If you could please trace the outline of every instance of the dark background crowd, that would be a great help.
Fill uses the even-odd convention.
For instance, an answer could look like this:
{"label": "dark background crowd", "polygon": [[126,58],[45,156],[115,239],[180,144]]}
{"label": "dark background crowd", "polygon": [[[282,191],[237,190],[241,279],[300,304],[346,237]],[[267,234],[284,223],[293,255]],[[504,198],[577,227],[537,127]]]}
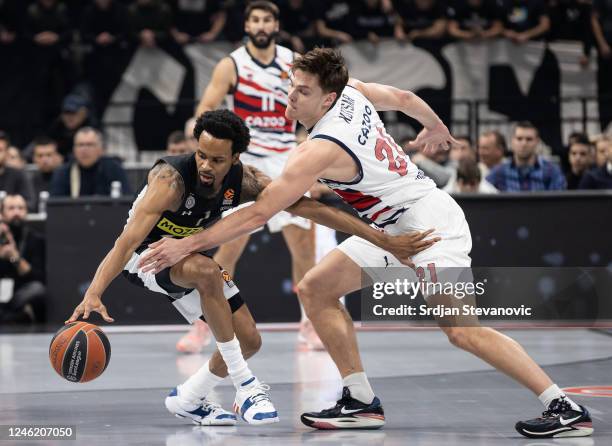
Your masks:
{"label": "dark background crowd", "polygon": [[[0,320],[33,320],[45,318],[41,298],[44,293],[44,238],[23,226],[27,212],[44,214],[47,197],[116,196],[132,194],[138,186],[118,159],[105,156],[100,116],[134,51],[142,47],[167,49],[222,40],[242,44],[244,0],[88,0],[0,0],[0,61],[12,61],[0,69],[0,189],[2,196],[0,235],[0,276],[15,281],[10,289],[0,286]],[[382,39],[395,39],[404,43],[446,42],[456,40],[473,41],[505,37],[519,46],[531,40],[572,40],[582,42],[583,54],[575,64],[586,67],[591,56],[598,59],[598,88],[607,96],[612,90],[612,0],[461,0],[444,2],[436,0],[366,0],[342,1],[328,0],[279,0],[281,28],[277,41],[301,53],[318,45],[332,46],[364,39],[375,45]],[[452,193],[488,193],[579,189],[612,189],[612,136],[572,133],[564,148],[550,151],[541,143],[538,128],[529,122],[517,122],[509,138],[494,129],[479,134],[477,140],[458,135],[461,144],[448,152],[410,153],[412,160],[441,187]],[[167,152],[172,154],[193,152],[196,146],[187,122],[186,130],[177,130],[167,137]],[[10,109],[25,105],[30,112],[26,124]],[[26,78],[27,91],[10,87]],[[8,292],[13,298],[1,297]]]}

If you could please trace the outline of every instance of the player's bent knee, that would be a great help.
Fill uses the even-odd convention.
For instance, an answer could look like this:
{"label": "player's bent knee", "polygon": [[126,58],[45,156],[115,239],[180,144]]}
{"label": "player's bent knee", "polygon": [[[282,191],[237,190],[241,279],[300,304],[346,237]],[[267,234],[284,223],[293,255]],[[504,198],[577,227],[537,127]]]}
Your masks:
{"label": "player's bent knee", "polygon": [[200,255],[194,255],[189,260],[187,268],[194,282],[206,285],[212,281],[222,280],[221,273],[217,264],[210,258]]}
{"label": "player's bent knee", "polygon": [[258,352],[262,345],[262,340],[260,335],[258,331],[254,329],[254,331],[244,338],[240,340],[241,346],[242,351],[245,356],[251,356]]}

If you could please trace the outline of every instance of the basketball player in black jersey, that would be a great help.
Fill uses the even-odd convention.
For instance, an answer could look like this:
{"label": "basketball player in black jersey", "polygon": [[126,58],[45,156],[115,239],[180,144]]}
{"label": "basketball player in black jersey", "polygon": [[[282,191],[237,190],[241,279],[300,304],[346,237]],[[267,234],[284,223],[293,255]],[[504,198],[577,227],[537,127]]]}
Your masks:
{"label": "basketball player in black jersey", "polygon": [[[261,341],[252,317],[230,277],[212,259],[208,253],[195,253],[156,274],[139,269],[138,264],[150,245],[166,236],[180,238],[199,232],[219,219],[222,212],[243,203],[255,200],[271,180],[253,167],[241,164],[239,157],[249,144],[249,130],[238,116],[227,110],[217,110],[205,113],[198,118],[194,132],[200,146],[195,154],[165,157],[158,161],[149,172],[147,184],[135,200],[126,225],[109,253],[101,263],[84,298],[67,322],[72,322],[81,316],[86,320],[92,311],[100,313],[106,322],[113,322],[101,300],[101,296],[113,279],[121,272],[133,283],[167,295],[179,311],[192,323],[200,317],[205,317],[216,339],[218,348],[207,363],[183,384],[174,389],[166,399],[166,406],[172,414],[190,419],[197,424],[234,424],[237,417],[204,398],[229,373],[237,390],[234,408],[249,424],[264,424],[278,421],[278,415],[268,396],[268,387],[252,375],[245,360],[259,349]],[[393,238],[373,229],[355,217],[305,197],[286,210],[337,230],[358,235],[402,258],[407,258],[427,248],[438,240],[425,240],[429,232],[415,233]]]}

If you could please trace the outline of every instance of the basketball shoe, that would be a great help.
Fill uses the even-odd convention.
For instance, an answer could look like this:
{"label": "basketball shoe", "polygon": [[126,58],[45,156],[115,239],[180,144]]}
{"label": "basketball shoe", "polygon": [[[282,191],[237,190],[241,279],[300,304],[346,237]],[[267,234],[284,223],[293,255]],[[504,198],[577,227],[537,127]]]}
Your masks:
{"label": "basketball shoe", "polygon": [[278,414],[270,399],[269,392],[270,386],[260,382],[254,377],[242,384],[237,391],[234,406],[234,411],[242,417],[248,424],[258,425],[269,424],[279,422]]}
{"label": "basketball shoe", "polygon": [[234,414],[221,408],[219,405],[205,398],[195,404],[188,404],[181,401],[178,395],[179,390],[176,386],[165,399],[165,405],[168,411],[179,418],[188,418],[195,424],[209,426],[218,426],[227,425],[231,426],[235,425],[237,420]]}
{"label": "basketball shoe", "polygon": [[340,398],[334,407],[318,412],[312,412],[301,414],[301,421],[307,426],[319,429],[377,429],[383,426],[385,423],[384,411],[379,399],[375,397],[371,404],[367,404],[353,398],[348,387],[344,387],[341,400]]}
{"label": "basketball shoe", "polygon": [[568,401],[564,398],[559,398],[552,401],[547,410],[543,412],[542,417],[518,422],[515,427],[518,432],[523,435],[530,438],[540,438],[579,437],[588,436],[593,433],[592,421],[589,412],[584,406],[579,406],[582,412],[574,410]]}
{"label": "basketball shoe", "polygon": [[203,349],[205,347],[211,343],[211,333],[207,324],[198,318],[193,324],[188,333],[186,334],[177,342],[176,347],[177,351],[184,353],[200,353]]}

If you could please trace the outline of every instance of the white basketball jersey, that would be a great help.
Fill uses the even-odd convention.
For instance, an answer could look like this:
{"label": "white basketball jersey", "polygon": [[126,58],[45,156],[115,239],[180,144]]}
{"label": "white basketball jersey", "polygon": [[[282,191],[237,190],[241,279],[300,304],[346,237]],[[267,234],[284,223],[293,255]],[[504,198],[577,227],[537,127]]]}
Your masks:
{"label": "white basketball jersey", "polygon": [[295,135],[296,123],[287,119],[285,115],[288,99],[288,91],[290,84],[289,73],[293,59],[293,53],[290,49],[277,45],[275,57],[270,64],[264,65],[252,57],[244,45],[230,54],[236,68],[237,76],[237,83],[234,90],[227,98],[228,108],[233,111],[244,120],[250,130],[251,139],[248,152],[257,156],[269,156],[287,152],[296,146],[296,139]]}
{"label": "white basketball jersey", "polygon": [[309,139],[324,139],[334,142],[347,152],[357,164],[359,172],[354,180],[346,183],[324,179],[318,180],[328,186],[363,217],[367,217],[379,227],[384,227],[395,222],[412,204],[436,188],[435,183],[422,172],[409,158],[386,131],[384,125],[371,102],[356,89],[347,85],[335,104],[317,123],[309,132]]}

